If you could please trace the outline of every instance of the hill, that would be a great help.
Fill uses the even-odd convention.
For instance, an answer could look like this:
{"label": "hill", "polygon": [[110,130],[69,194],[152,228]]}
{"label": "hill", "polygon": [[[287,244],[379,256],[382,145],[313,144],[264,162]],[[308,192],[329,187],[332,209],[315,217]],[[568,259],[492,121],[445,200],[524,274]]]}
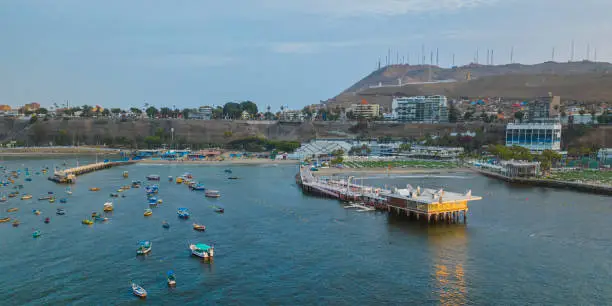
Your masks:
{"label": "hill", "polygon": [[434,66],[391,65],[377,70],[356,83],[337,96],[327,101],[333,105],[347,106],[364,98],[371,103],[381,104],[385,108],[389,108],[393,95],[419,95],[442,94],[452,97],[497,97],[525,99],[546,95],[550,92],[562,96],[563,100],[612,101],[612,64],[607,63],[583,61],[579,62],[563,63],[549,62],[533,65],[512,64],[502,65],[479,65],[475,64],[447,69]]}

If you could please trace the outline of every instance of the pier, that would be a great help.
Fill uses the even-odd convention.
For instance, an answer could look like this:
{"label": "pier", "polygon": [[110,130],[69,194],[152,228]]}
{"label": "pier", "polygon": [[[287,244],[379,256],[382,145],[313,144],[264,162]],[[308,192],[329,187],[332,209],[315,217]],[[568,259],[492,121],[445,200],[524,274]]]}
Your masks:
{"label": "pier", "polygon": [[360,211],[367,211],[367,207],[398,214],[413,219],[425,221],[429,223],[443,222],[450,223],[467,222],[468,201],[482,200],[480,196],[473,196],[469,190],[464,194],[433,189],[408,186],[404,189],[386,189],[356,184],[353,177],[337,180],[319,178],[315,177],[307,167],[302,166],[299,173],[296,177],[296,182],[305,193],[328,197],[351,203],[344,208],[356,208]]}
{"label": "pier", "polygon": [[55,171],[53,175],[48,179],[57,183],[67,184],[71,184],[76,183],[76,177],[84,174],[100,170],[114,167],[118,166],[127,165],[135,163],[135,161],[115,161],[111,162],[102,162],[71,168],[59,171]]}

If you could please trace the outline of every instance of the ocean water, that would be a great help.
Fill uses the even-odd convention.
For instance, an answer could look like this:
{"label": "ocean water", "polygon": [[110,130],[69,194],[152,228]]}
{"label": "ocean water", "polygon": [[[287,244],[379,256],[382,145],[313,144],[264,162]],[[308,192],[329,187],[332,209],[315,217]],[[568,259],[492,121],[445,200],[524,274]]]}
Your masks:
{"label": "ocean water", "polygon": [[[418,185],[462,192],[469,190],[485,199],[471,203],[467,224],[427,226],[380,212],[358,212],[346,209],[337,201],[303,195],[294,182],[296,166],[230,166],[238,180],[228,180],[222,166],[174,165],[133,165],[105,170],[80,176],[71,196],[64,195],[64,188],[34,174],[32,182],[24,182],[22,193],[31,193],[35,199],[24,201],[15,198],[0,205],[0,215],[20,219],[21,225],[14,229],[10,223],[0,223],[0,299],[3,305],[127,305],[144,303],[131,294],[130,284],[133,280],[148,290],[146,303],[199,305],[218,304],[243,305],[407,305],[418,304],[445,305],[612,304],[612,198],[563,190],[517,187],[467,172],[438,175],[407,175],[397,178],[375,175],[364,178],[364,183],[392,186]],[[164,199],[149,218],[142,214],[148,206],[143,188],[125,191],[126,198],[114,199],[115,209],[108,222],[87,226],[80,223],[94,211],[101,212],[103,203],[121,186],[151,174],[161,175],[159,198]],[[203,192],[189,191],[186,186],[168,182],[167,176],[178,176],[188,171],[208,188],[219,190],[222,195],[218,200],[205,198]],[[0,163],[10,169],[29,167],[34,170],[63,163],[65,159],[11,159]],[[215,258],[211,263],[189,256],[188,242],[215,244]],[[138,240],[151,240],[154,248],[149,256],[135,256]],[[37,196],[53,191],[68,199],[68,203],[37,201]],[[164,279],[168,270],[174,270],[177,276],[177,288],[168,288]],[[177,207],[189,207],[193,217],[187,221],[177,219]],[[192,222],[206,224],[206,233],[192,230]],[[43,235],[35,240],[30,234],[38,228]],[[63,216],[54,215],[59,206],[68,212]],[[213,212],[218,205],[225,208],[224,215]],[[19,212],[6,213],[8,207],[19,207]],[[162,229],[163,220],[170,222],[171,229]],[[128,180],[121,177],[124,170],[130,171]],[[33,209],[42,210],[40,217],[31,213]],[[91,187],[100,187],[100,192],[87,191]],[[45,217],[52,218],[49,224],[42,223]],[[10,187],[0,187],[0,191],[11,191]]]}

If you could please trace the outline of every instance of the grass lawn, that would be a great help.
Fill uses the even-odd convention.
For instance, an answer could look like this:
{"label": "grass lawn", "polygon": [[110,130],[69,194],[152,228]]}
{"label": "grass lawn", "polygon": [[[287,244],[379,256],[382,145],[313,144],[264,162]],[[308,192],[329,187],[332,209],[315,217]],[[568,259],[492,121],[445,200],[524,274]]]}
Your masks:
{"label": "grass lawn", "polygon": [[583,171],[562,172],[552,173],[548,178],[559,180],[567,181],[571,181],[594,182],[595,183],[612,185],[612,171],[603,171],[581,170]]}

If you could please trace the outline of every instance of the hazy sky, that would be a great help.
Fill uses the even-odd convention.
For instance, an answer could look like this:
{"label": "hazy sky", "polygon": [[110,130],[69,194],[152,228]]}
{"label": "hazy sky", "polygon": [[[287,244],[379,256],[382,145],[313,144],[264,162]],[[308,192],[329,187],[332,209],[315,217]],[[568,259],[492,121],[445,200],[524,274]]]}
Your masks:
{"label": "hazy sky", "polygon": [[228,101],[250,99],[263,108],[270,104],[274,110],[281,105],[297,108],[332,97],[372,71],[380,57],[384,60],[388,47],[404,57],[410,56],[410,63],[416,63],[423,43],[428,51],[440,48],[440,66],[450,66],[453,52],[458,65],[472,61],[478,47],[481,63],[486,62],[486,49],[495,49],[495,64],[508,62],[511,45],[515,48],[515,62],[532,63],[550,60],[554,46],[557,61],[568,61],[571,41],[575,39],[575,59],[586,58],[587,43],[591,44],[591,60],[597,48],[597,60],[612,61],[612,22],[610,16],[612,1],[608,0],[246,0],[187,1],[135,0],[0,0],[0,104],[18,105],[34,101],[47,105],[68,100],[77,105],[98,104],[108,107],[142,106],[145,101],[156,106],[194,107],[209,104],[222,104]]}

